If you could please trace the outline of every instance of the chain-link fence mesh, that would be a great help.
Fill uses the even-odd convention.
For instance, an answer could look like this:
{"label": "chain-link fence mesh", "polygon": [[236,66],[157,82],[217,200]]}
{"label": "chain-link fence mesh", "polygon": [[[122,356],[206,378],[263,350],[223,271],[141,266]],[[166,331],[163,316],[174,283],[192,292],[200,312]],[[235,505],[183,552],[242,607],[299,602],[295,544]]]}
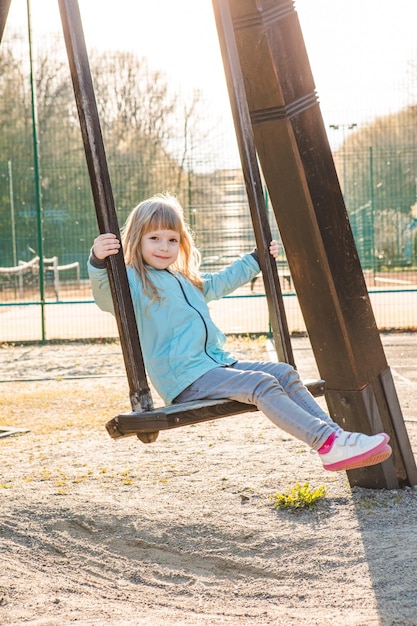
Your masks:
{"label": "chain-link fence mesh", "polygon": [[[21,0],[13,0],[0,51],[1,74],[0,91],[0,342],[108,337],[118,335],[113,318],[94,307],[85,264],[98,227],[97,226],[66,55],[59,22],[54,33],[32,31],[32,68],[30,62],[26,6]],[[203,258],[203,269],[213,271],[253,248],[255,243],[225,89],[218,97],[226,103],[221,116],[204,91],[173,84],[168,74],[131,50],[116,51],[103,48],[90,49],[90,60],[116,204],[120,225],[138,202],[152,194],[167,190],[179,197]],[[379,328],[413,328],[417,326],[416,302],[417,280],[417,104],[410,105],[366,123],[328,124],[335,162]],[[213,317],[228,333],[267,333],[269,329],[267,309],[261,277],[234,295],[213,305]],[[282,248],[278,264],[290,330],[299,332],[305,329]],[[272,233],[279,241],[279,234],[270,209]],[[409,93],[415,88],[415,71],[410,78]],[[417,67],[417,56],[409,62]]]}

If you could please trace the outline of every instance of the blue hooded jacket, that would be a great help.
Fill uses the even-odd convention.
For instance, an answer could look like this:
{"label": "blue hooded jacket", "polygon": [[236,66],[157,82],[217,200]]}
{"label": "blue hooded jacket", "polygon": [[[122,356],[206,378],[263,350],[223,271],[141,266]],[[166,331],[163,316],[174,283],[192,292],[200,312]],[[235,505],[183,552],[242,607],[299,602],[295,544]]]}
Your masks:
{"label": "blue hooded jacket", "polygon": [[[254,255],[248,253],[217,273],[201,273],[204,294],[185,277],[179,273],[168,270],[158,270],[148,266],[150,277],[162,299],[154,302],[144,293],[141,281],[133,267],[126,267],[146,370],[153,385],[160,396],[167,404],[172,402],[182,391],[201,376],[213,368],[232,364],[237,361],[231,354],[223,349],[226,338],[213,322],[209,313],[208,303],[229,294],[255,277],[260,271],[259,265]],[[89,259],[88,270],[95,301],[99,308],[114,314],[107,269],[95,267]]]}

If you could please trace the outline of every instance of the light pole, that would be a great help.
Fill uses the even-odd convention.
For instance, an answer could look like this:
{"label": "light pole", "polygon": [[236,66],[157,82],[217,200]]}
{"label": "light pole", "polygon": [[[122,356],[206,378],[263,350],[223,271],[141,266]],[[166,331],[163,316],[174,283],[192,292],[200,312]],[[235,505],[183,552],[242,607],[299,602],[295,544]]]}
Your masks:
{"label": "light pole", "polygon": [[369,146],[369,183],[370,187],[369,191],[370,195],[370,199],[371,236],[371,243],[372,265],[373,276],[375,282],[376,264],[375,235],[374,223],[375,213],[374,181],[373,158],[373,150],[372,146]]}

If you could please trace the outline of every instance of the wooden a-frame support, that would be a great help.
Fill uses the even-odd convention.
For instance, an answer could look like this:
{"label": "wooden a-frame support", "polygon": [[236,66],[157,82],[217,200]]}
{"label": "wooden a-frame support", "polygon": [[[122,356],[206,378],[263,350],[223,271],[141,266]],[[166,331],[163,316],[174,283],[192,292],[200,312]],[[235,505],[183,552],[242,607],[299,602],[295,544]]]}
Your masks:
{"label": "wooden a-frame support", "polygon": [[[393,456],[382,464],[348,472],[350,484],[366,487],[392,488],[417,484],[417,470],[390,370],[387,364],[371,305],[318,103],[313,79],[297,14],[292,0],[213,0],[220,38],[224,49],[229,40],[234,40],[245,86],[245,96],[249,109],[255,144],[300,304],[320,374],[326,381],[326,399],[332,418],[346,429],[371,434],[384,431],[390,434]],[[226,73],[231,71],[226,62]]]}
{"label": "wooden a-frame support", "polygon": [[[293,362],[276,267],[266,249],[270,238],[257,162],[259,156],[319,369],[331,383],[326,398],[332,415],[346,427],[371,433],[384,429],[392,436],[393,457],[381,465],[348,472],[350,483],[367,487],[394,488],[417,483],[417,472],[391,375],[384,357],[321,118],[302,36],[292,1],[263,0],[213,0],[245,180],[265,284],[273,332],[279,358]],[[120,415],[106,425],[114,438],[135,434],[143,441],[153,441],[160,430],[257,409],[252,406],[228,400],[217,402],[190,403],[155,409],[147,382],[122,253],[108,259],[108,271],[130,391],[133,413]],[[119,233],[110,181],[77,1],[59,0],[60,9],[89,172],[100,231]],[[0,0],[0,41],[11,1]],[[309,385],[314,396],[323,394],[323,380]]]}

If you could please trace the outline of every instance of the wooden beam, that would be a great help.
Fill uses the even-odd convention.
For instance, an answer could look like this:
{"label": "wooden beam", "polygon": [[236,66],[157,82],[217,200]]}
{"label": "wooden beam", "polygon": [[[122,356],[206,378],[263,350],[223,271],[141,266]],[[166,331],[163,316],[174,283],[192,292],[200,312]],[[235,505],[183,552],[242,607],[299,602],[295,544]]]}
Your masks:
{"label": "wooden beam", "polygon": [[[156,439],[152,438],[150,441],[140,436],[148,433],[152,434],[160,431],[216,419],[241,413],[253,412],[258,410],[256,406],[232,400],[226,399],[222,400],[209,400],[170,405],[156,408],[151,411],[126,413],[121,414],[108,422],[106,427],[111,437],[116,439],[128,436],[136,435],[143,441],[147,443]],[[325,389],[325,384],[323,380],[305,382],[306,386],[314,396],[322,396]]]}

